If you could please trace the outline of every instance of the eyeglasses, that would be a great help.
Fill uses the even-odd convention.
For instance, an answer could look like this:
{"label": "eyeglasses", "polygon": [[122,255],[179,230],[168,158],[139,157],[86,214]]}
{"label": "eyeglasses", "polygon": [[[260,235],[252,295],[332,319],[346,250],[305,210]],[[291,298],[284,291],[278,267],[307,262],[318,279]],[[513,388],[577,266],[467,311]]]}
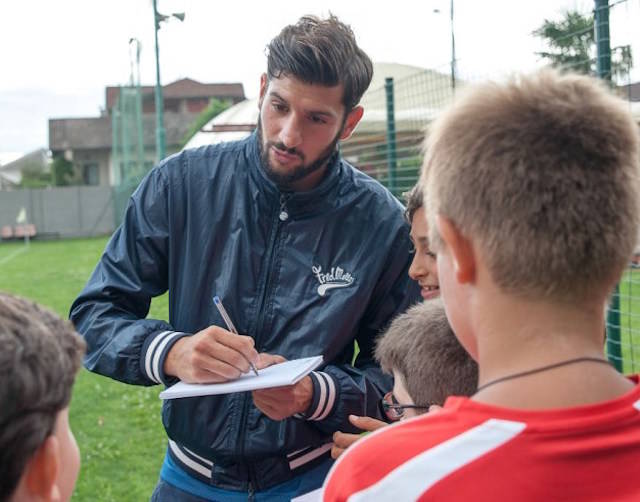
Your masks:
{"label": "eyeglasses", "polygon": [[406,409],[428,410],[431,405],[400,404],[396,399],[392,392],[388,392],[382,399],[381,404],[383,410],[385,414],[390,421],[397,421],[403,418]]}

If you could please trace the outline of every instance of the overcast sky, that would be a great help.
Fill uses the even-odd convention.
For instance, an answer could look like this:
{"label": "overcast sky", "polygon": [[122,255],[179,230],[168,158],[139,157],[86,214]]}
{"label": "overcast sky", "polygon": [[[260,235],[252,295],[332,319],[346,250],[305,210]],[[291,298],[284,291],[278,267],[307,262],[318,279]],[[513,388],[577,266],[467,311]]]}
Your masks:
{"label": "overcast sky", "polygon": [[[130,71],[129,38],[138,38],[142,45],[140,71],[143,85],[155,84],[155,61],[153,37],[152,0],[14,0],[0,3],[0,164],[9,152],[26,152],[48,145],[48,118],[97,116],[104,105],[104,86],[127,83]],[[243,82],[247,97],[256,97],[260,73],[265,69],[264,47],[281,28],[306,13],[325,14],[330,10],[352,26],[360,44],[374,61],[395,62],[448,71],[450,56],[449,0],[326,0],[320,1],[300,0],[245,1],[237,0],[158,0],[158,10],[163,13],[185,12],[186,20],[163,23],[159,33],[162,83],[166,84],[186,76],[202,82]],[[547,18],[558,19],[567,8],[589,13],[595,2],[584,0],[455,0],[454,23],[458,64],[461,75],[489,76],[508,71],[530,70],[539,64],[534,53],[543,47],[530,33]],[[627,0],[611,8],[612,45],[632,43],[636,62],[635,80],[640,80],[640,0]]]}

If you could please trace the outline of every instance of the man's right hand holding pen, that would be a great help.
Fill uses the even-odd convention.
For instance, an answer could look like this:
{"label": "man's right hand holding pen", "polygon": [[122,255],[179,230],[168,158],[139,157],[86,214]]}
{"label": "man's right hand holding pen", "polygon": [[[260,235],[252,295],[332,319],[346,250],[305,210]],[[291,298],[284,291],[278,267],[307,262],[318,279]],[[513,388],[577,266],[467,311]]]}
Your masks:
{"label": "man's right hand holding pen", "polygon": [[165,374],[177,377],[182,381],[189,383],[217,383],[235,379],[250,370],[250,363],[254,364],[258,370],[282,361],[282,357],[264,353],[260,354],[255,350],[253,337],[235,334],[217,326],[210,326],[193,335],[182,338],[175,343],[167,354],[164,365]]}

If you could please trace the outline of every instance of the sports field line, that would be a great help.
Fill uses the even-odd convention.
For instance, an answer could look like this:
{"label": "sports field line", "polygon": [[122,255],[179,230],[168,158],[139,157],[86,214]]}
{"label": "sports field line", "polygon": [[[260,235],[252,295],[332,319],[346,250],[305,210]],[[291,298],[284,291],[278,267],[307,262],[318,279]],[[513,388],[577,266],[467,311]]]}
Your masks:
{"label": "sports field line", "polygon": [[0,260],[0,266],[1,266],[10,261],[17,256],[22,253],[28,250],[28,247],[24,246],[16,250],[12,253],[5,257],[1,259]]}

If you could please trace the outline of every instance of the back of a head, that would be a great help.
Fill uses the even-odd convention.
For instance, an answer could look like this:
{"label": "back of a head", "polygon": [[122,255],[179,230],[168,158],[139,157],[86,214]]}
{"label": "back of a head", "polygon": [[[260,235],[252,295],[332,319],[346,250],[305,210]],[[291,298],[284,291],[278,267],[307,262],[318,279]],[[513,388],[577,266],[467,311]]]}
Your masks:
{"label": "back of a head", "polygon": [[58,413],[69,405],[73,382],[82,360],[85,344],[69,322],[27,300],[3,293],[0,293],[0,392],[0,501],[8,500],[15,489],[27,463],[46,438],[52,434]]}
{"label": "back of a head", "polygon": [[428,138],[422,179],[429,222],[430,240],[437,250],[441,244],[434,218],[439,214],[451,220],[461,232],[479,245],[493,279],[503,291],[532,299],[574,303],[592,294],[600,295],[613,285],[628,262],[635,245],[639,220],[638,180],[639,154],[638,129],[628,110],[628,104],[613,96],[601,83],[590,77],[562,74],[552,70],[544,70],[533,75],[511,80],[507,83],[490,83],[472,86],[433,125]]}
{"label": "back of a head", "polygon": [[443,304],[441,299],[433,299],[413,306],[404,313],[395,318],[387,330],[377,341],[375,356],[380,363],[383,370],[390,373],[394,370],[403,376],[407,391],[416,404],[443,404],[449,395],[471,395],[477,390],[478,372],[477,365],[458,341],[448,322]]}
{"label": "back of a head", "polygon": [[343,104],[348,112],[355,107],[370,84],[373,73],[373,66],[371,60],[357,45],[354,34],[350,27],[339,21],[337,17],[330,15],[326,20],[313,16],[304,16],[296,24],[287,26],[267,45],[268,59],[267,73],[269,80],[285,76],[294,77],[306,83],[332,87],[340,84],[344,86]]}

